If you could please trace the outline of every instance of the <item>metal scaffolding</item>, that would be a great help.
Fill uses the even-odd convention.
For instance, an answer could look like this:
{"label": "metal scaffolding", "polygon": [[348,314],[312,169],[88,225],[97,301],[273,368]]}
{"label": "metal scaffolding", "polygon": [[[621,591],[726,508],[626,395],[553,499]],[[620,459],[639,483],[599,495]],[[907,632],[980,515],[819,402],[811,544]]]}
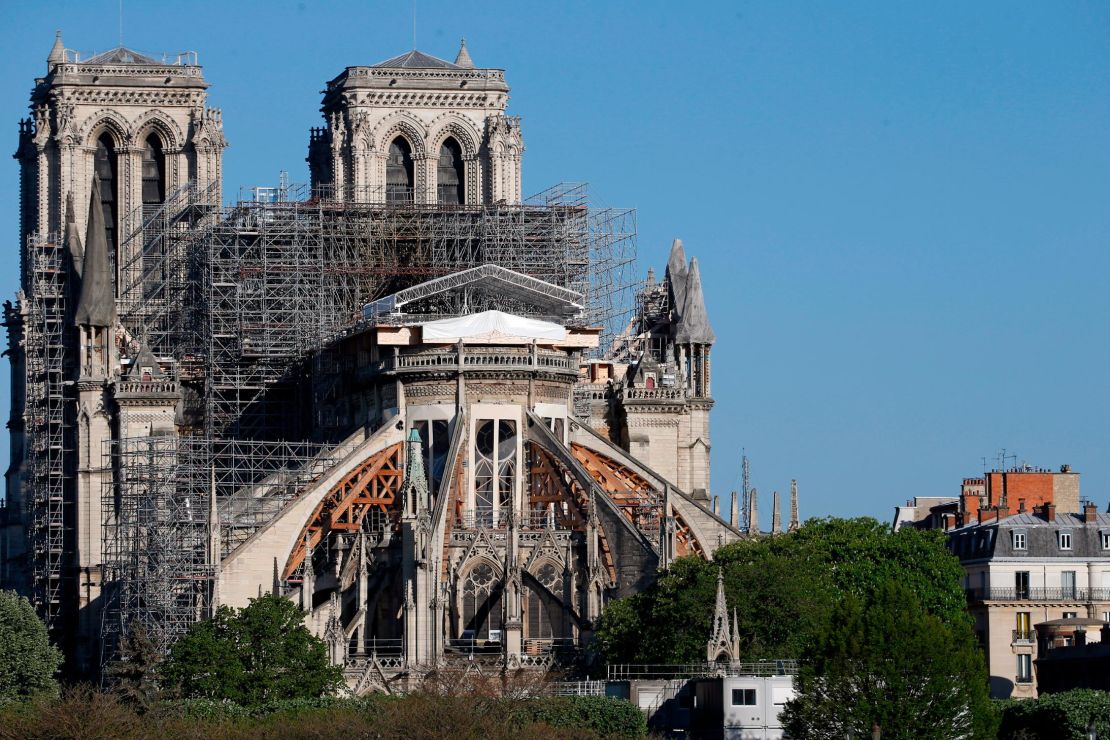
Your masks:
{"label": "metal scaffolding", "polygon": [[30,523],[28,539],[33,597],[49,627],[53,628],[62,605],[68,533],[72,528],[69,520],[72,516],[67,487],[73,483],[68,466],[72,464],[73,441],[71,421],[66,402],[67,368],[64,337],[68,284],[67,258],[61,240],[55,235],[41,237],[31,236],[26,246],[25,263],[31,289],[22,299],[26,390],[24,419],[26,439],[27,470],[22,489],[30,493],[29,509]]}
{"label": "metal scaffolding", "polygon": [[334,464],[337,451],[312,437],[312,422],[302,409],[307,387],[330,359],[320,351],[361,321],[363,305],[420,283],[491,263],[584,296],[585,319],[603,327],[602,346],[627,324],[634,302],[635,212],[589,208],[584,184],[557,186],[520,205],[435,205],[341,201],[288,186],[220,210],[212,203],[216,190],[198,192],[189,185],[171,196],[164,205],[130,221],[142,224],[121,245],[119,316],[130,338],[172,364],[184,397],[187,435],[119,440],[111,450],[116,479],[103,492],[106,551],[105,660],[109,659],[128,624],[142,622],[162,649],[211,608],[216,564]]}
{"label": "metal scaffolding", "polygon": [[105,528],[103,661],[112,659],[122,638],[135,624],[141,624],[157,648],[164,651],[196,621],[212,615],[218,561],[273,518],[285,504],[335,463],[324,446],[304,443],[232,441],[167,435],[125,439],[107,443],[105,451],[115,461],[116,477],[104,483],[102,492],[103,522]]}

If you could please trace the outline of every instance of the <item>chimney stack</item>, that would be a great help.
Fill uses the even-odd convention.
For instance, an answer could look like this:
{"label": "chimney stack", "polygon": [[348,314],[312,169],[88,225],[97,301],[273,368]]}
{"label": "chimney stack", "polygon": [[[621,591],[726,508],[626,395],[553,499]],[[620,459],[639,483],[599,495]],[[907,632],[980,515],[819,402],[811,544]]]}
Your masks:
{"label": "chimney stack", "polygon": [[1046,521],[1051,522],[1055,522],[1055,505],[1052,503],[1046,503],[1044,506],[1044,514]]}
{"label": "chimney stack", "polygon": [[1085,523],[1094,523],[1097,519],[1097,505],[1093,502],[1089,501],[1085,503],[1083,514]]}

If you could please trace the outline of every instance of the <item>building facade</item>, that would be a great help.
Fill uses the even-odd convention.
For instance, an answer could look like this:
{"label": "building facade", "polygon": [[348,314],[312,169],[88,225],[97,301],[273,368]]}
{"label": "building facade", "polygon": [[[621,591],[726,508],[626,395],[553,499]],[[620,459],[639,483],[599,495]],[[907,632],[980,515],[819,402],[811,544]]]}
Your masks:
{"label": "building facade", "polygon": [[959,557],[965,571],[965,587],[976,630],[986,652],[992,695],[997,698],[1021,698],[1037,696],[1035,665],[1041,652],[1034,627],[1040,623],[1063,619],[1110,620],[1110,514],[1098,512],[1094,504],[1084,503],[1081,513],[1059,513],[1051,503],[1020,513],[999,512],[998,516],[950,530],[948,542],[950,550]]}
{"label": "building facade", "polygon": [[371,66],[350,67],[327,84],[321,108],[326,123],[308,137],[309,189],[227,206],[221,202],[222,116],[206,104],[207,86],[194,54],[161,60],[123,48],[82,60],[58,38],[32,93],[32,117],[21,124],[18,152],[22,177],[21,290],[5,311],[12,368],[11,458],[3,534],[3,583],[30,595],[61,643],[75,675],[94,676],[128,630],[141,623],[161,649],[220,604],[239,606],[270,590],[297,600],[359,692],[409,680],[454,660],[500,668],[546,667],[580,650],[606,601],[641,590],[676,556],[710,557],[718,546],[753,533],[721,518],[709,504],[710,351],[714,342],[697,267],[676,241],[662,282],[653,278],[621,314],[612,271],[634,238],[615,212],[593,212],[579,187],[557,187],[526,203],[521,196],[522,121],[505,113],[509,90],[503,70],[476,67],[464,43],[453,63],[414,51]]}

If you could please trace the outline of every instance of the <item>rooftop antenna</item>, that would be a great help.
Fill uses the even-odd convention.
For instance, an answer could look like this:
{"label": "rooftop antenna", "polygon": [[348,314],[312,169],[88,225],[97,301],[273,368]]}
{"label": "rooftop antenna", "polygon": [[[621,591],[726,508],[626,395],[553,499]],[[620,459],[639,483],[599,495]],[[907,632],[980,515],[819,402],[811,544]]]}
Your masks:
{"label": "rooftop antenna", "polygon": [[[749,460],[746,454],[745,448],[742,448],[742,510],[744,513],[745,520],[747,519],[748,507],[750,492],[750,467]],[[750,522],[744,521],[745,529]]]}

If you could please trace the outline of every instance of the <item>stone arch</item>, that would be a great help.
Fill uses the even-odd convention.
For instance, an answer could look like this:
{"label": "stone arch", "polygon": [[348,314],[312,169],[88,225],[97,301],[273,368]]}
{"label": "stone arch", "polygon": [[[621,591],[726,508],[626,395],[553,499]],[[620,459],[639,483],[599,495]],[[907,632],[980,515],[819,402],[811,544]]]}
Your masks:
{"label": "stone arch", "polygon": [[183,148],[185,141],[183,134],[178,124],[159,110],[150,110],[140,116],[134,123],[132,127],[134,134],[135,141],[142,142],[152,133],[156,133],[161,138],[164,149],[168,154]]}
{"label": "stone arch", "polygon": [[375,127],[369,139],[376,151],[385,152],[392,140],[398,136],[403,136],[408,142],[412,149],[414,159],[427,157],[427,131],[421,122],[414,116],[404,111],[399,111],[383,118]]}
{"label": "stone arch", "polygon": [[428,149],[432,154],[438,154],[439,149],[448,137],[453,137],[460,144],[464,158],[477,157],[479,150],[479,143],[481,139],[477,131],[471,123],[463,117],[454,113],[446,113],[434,119],[429,126]]}
{"label": "stone arch", "polygon": [[[661,495],[653,484],[634,470],[609,456],[576,442],[571,444],[573,454],[628,519],[638,526],[644,526],[642,519],[645,515],[657,518],[663,516]],[[709,547],[699,539],[694,529],[679,512],[675,511],[677,554],[681,556],[693,554],[708,560]]]}
{"label": "stone arch", "polygon": [[[479,640],[488,639],[490,629],[502,630],[502,612],[506,591],[505,574],[502,568],[494,559],[482,553],[468,558],[456,572],[454,591],[456,619],[456,637],[462,638],[467,630],[473,630],[472,637]],[[490,568],[492,579],[471,588],[472,575],[481,568]],[[468,599],[474,600],[468,604]]]}
{"label": "stone arch", "polygon": [[132,127],[124,117],[116,111],[111,109],[101,109],[86,118],[81,130],[85,133],[83,137],[86,146],[95,148],[97,139],[106,131],[111,135],[118,150],[131,145],[134,139]]}

